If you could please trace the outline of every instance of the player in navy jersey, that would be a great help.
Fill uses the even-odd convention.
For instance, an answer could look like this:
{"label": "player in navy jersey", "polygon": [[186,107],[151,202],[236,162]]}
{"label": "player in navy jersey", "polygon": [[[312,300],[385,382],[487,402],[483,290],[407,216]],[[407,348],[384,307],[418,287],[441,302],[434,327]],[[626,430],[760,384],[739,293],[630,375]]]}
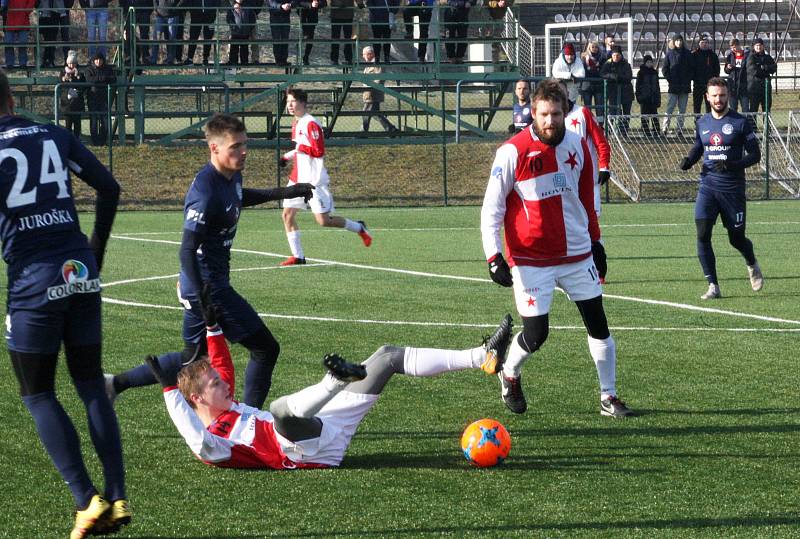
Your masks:
{"label": "player in navy jersey", "polygon": [[520,131],[532,122],[532,109],[530,97],[531,91],[530,81],[522,79],[516,82],[515,89],[515,94],[517,98],[513,106],[513,123],[508,131],[512,133]]}
{"label": "player in navy jersey", "polygon": [[[99,272],[116,211],[120,189],[112,175],[71,133],[61,127],[36,123],[14,115],[14,101],[6,74],[0,71],[0,234],[8,281],[6,341],[23,402],[33,417],[41,442],[73,495],[77,507],[76,520],[70,538],[79,539],[93,533],[116,531],[131,518],[126,497],[123,458],[117,419],[105,392],[101,360],[101,309]],[[105,483],[102,496],[95,487],[83,462],[78,435],[71,420],[56,397],[54,388],[57,359],[62,343],[70,376],[86,411],[93,445],[103,467]],[[69,170],[97,191],[94,231],[89,241],[81,231],[73,198]]]}
{"label": "player in navy jersey", "polygon": [[[184,307],[183,336],[185,346],[183,352],[167,353],[158,358],[164,371],[176,373],[185,364],[206,353],[205,328],[199,305],[199,295],[205,283],[210,287],[212,302],[220,314],[220,324],[227,339],[245,346],[250,351],[250,359],[246,369],[243,402],[256,407],[263,405],[271,384],[272,373],[280,351],[279,344],[249,303],[233,289],[230,283],[230,252],[237,229],[241,209],[269,201],[298,197],[307,200],[312,196],[313,185],[305,184],[262,190],[241,187],[247,151],[247,136],[244,124],[236,117],[225,114],[216,114],[206,123],[205,131],[211,159],[197,174],[185,197],[183,236],[179,254],[181,268],[178,286],[179,299]],[[107,379],[107,390],[112,398],[127,388],[153,384],[157,381],[145,365]]]}
{"label": "player in navy jersey", "polygon": [[745,169],[759,162],[761,155],[757,139],[748,120],[730,108],[728,102],[728,89],[725,79],[714,77],[708,81],[706,96],[713,110],[697,120],[695,142],[688,155],[681,163],[681,170],[689,170],[702,156],[703,160],[700,178],[700,183],[695,206],[695,218],[697,233],[697,250],[700,263],[709,284],[707,292],[700,297],[705,300],[719,298],[721,294],[717,277],[715,257],[711,242],[712,230],[718,215],[722,218],[731,245],[741,253],[746,262],[752,289],[758,292],[763,286],[763,275],[754,254],[752,242],[745,236],[746,216]]}

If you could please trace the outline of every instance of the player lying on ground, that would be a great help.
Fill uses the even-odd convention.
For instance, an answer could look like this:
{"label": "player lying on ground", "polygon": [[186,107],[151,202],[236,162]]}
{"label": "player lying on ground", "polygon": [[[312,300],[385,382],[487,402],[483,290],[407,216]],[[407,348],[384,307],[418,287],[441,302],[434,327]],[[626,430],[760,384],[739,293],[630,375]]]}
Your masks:
{"label": "player lying on ground", "polygon": [[[41,442],[72,494],[78,510],[71,538],[78,539],[102,529],[105,534],[116,531],[131,518],[125,491],[125,472],[117,418],[104,392],[101,350],[101,306],[99,273],[118,204],[120,188],[113,176],[72,133],[58,126],[36,123],[14,114],[14,100],[6,74],[0,70],[0,201],[0,235],[3,258],[7,265],[7,291],[6,341],[23,402],[33,418]],[[55,394],[56,367],[62,342],[70,377],[85,408],[93,447],[102,464],[105,485],[102,497],[91,480],[83,461],[78,433]],[[90,241],[82,234],[72,194],[70,171],[97,192],[93,231]]]}
{"label": "player lying on ground", "polygon": [[[221,313],[220,324],[229,340],[241,344],[250,351],[250,359],[245,374],[244,402],[255,407],[263,405],[269,391],[273,370],[281,350],[277,341],[249,303],[230,284],[230,255],[242,208],[295,196],[301,201],[311,198],[313,186],[302,184],[270,189],[255,189],[242,187],[247,151],[247,133],[241,120],[228,114],[216,114],[206,123],[205,132],[210,154],[209,162],[200,169],[186,194],[182,243],[179,252],[181,264],[178,293],[184,309],[183,328],[184,351],[164,354],[159,358],[164,368],[177,371],[181,365],[205,353],[205,324],[200,312],[199,297],[204,282],[210,285],[211,300]],[[148,368],[143,366],[107,379],[107,390],[112,399],[125,389],[157,383]]]}
{"label": "player lying on ground", "polygon": [[365,246],[370,247],[372,239],[363,221],[356,221],[333,215],[334,207],[333,197],[329,187],[330,178],[324,164],[325,148],[323,131],[316,119],[306,111],[307,93],[299,88],[295,88],[287,90],[286,101],[287,111],[295,118],[292,125],[292,139],[296,147],[282,156],[280,162],[281,166],[285,166],[290,162],[294,163],[289,175],[289,186],[295,185],[310,184],[315,187],[313,198],[309,200],[301,198],[288,198],[284,201],[283,220],[288,242],[292,253],[281,265],[306,264],[302,246],[300,229],[296,221],[297,210],[310,208],[318,224],[324,227],[343,228],[360,236]]}
{"label": "player lying on ground", "polygon": [[176,377],[164,372],[151,355],[146,361],[164,388],[164,397],[171,418],[193,453],[205,463],[223,467],[285,469],[308,467],[339,466],[358,426],[376,402],[385,385],[394,374],[414,376],[433,376],[441,373],[480,367],[492,373],[504,359],[512,331],[511,316],[507,315],[483,346],[463,351],[387,346],[382,346],[361,365],[351,364],[336,355],[326,355],[323,362],[328,371],[320,383],[274,401],[267,412],[242,404],[233,398],[235,383],[233,364],[224,336],[211,317],[207,333],[209,359],[202,358],[184,367]]}

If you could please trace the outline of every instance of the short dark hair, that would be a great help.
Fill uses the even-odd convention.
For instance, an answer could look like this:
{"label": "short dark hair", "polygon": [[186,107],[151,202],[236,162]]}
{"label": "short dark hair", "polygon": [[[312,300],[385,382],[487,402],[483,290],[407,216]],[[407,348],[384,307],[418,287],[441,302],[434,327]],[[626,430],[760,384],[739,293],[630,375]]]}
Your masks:
{"label": "short dark hair", "polygon": [[565,95],[558,80],[553,78],[540,81],[531,99],[534,110],[535,110],[537,101],[548,101],[560,103],[564,111],[567,111],[568,107],[567,97]]}
{"label": "short dark hair", "polygon": [[296,101],[306,104],[308,100],[308,96],[307,92],[299,88],[289,88],[286,92],[287,96],[291,95]]}
{"label": "short dark hair", "polygon": [[230,133],[241,133],[246,131],[245,125],[241,119],[232,115],[224,113],[216,113],[209,119],[204,128],[204,131],[207,139],[214,137],[221,136]]}
{"label": "short dark hair", "polygon": [[7,75],[5,71],[0,69],[0,112],[5,113],[11,112],[8,109],[8,102],[12,95],[9,81]]}
{"label": "short dark hair", "polygon": [[520,79],[516,81],[515,86],[521,82],[526,84],[529,89],[531,89],[531,81],[528,79]]}
{"label": "short dark hair", "polygon": [[712,87],[726,87],[727,89],[727,83],[726,79],[716,76],[718,77],[713,77],[709,80],[707,84],[707,88]]}

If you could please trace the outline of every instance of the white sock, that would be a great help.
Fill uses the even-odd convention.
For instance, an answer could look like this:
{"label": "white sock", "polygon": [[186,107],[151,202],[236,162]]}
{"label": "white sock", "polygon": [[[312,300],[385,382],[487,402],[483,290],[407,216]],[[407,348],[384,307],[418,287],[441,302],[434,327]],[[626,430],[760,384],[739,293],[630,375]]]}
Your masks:
{"label": "white sock", "polygon": [[349,219],[345,219],[345,223],[344,228],[351,232],[358,233],[362,231],[362,225],[355,221]]}
{"label": "white sock", "polygon": [[520,376],[522,366],[529,356],[529,352],[525,351],[519,343],[521,331],[512,337],[512,341],[507,353],[506,360],[503,367],[503,372],[506,377],[513,377],[515,378]]}
{"label": "white sock", "polygon": [[329,373],[324,376],[321,382],[312,386],[307,387],[287,397],[286,404],[292,414],[297,417],[311,418],[315,415],[348,384],[348,383],[337,379]]}
{"label": "white sock", "polygon": [[288,241],[292,255],[298,258],[304,258],[303,249],[301,243],[301,230],[295,230],[286,233]]}
{"label": "white sock", "polygon": [[590,353],[595,363],[598,375],[600,386],[601,399],[611,396],[616,396],[616,390],[615,386],[616,378],[616,347],[614,339],[610,336],[606,339],[595,339],[590,336],[587,336]]}
{"label": "white sock", "polygon": [[462,351],[425,348],[418,348],[406,347],[404,358],[404,373],[410,376],[433,376],[441,373],[474,368],[479,368],[485,357],[485,350],[481,347]]}

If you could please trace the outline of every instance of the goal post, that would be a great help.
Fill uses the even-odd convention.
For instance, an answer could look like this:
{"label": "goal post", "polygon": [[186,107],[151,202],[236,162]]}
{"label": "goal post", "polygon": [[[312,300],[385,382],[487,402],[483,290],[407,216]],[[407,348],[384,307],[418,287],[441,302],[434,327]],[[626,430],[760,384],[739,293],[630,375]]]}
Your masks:
{"label": "goal post", "polygon": [[[549,45],[550,43],[551,31],[572,28],[603,27],[612,25],[625,24],[627,28],[627,53],[626,58],[631,65],[633,61],[633,17],[623,17],[619,18],[605,19],[593,21],[579,21],[559,23],[550,23],[545,25],[545,42],[547,45],[545,48],[545,62],[546,76],[550,77],[552,73],[553,56]],[[576,51],[576,56],[580,56],[582,51]]]}

